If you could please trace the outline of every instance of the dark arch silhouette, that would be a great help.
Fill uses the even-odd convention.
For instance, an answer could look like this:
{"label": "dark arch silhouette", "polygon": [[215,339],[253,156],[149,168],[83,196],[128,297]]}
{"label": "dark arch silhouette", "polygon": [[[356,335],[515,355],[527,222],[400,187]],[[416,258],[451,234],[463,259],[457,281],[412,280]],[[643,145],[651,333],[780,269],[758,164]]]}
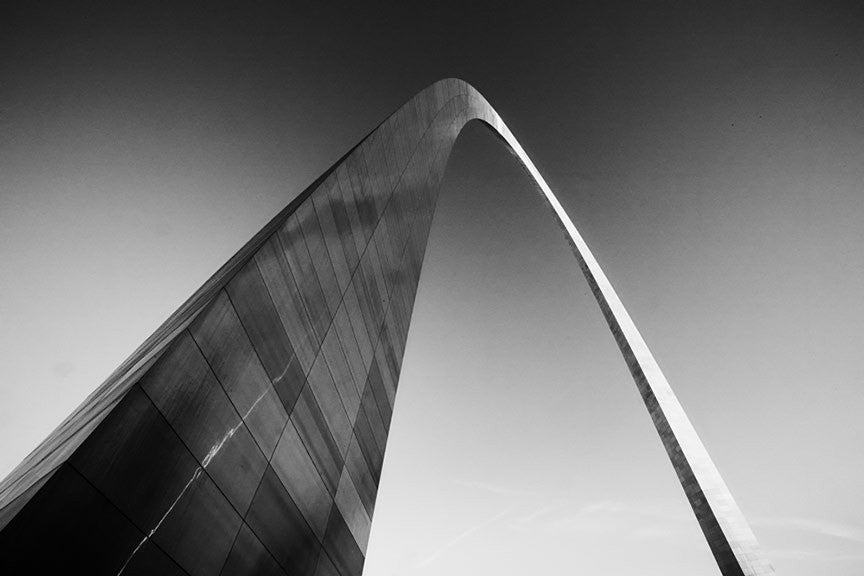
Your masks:
{"label": "dark arch silhouette", "polygon": [[626,361],[722,574],[762,575],[774,572],[660,369],[594,256],[537,169],[493,108],[473,87],[456,78],[431,84],[395,112],[287,206],[214,275],[0,484],[0,572],[53,567],[96,574],[285,574],[354,576],[361,573],[415,293],[440,182],[455,140],[466,123],[479,120],[501,138],[531,176],[566,237]]}

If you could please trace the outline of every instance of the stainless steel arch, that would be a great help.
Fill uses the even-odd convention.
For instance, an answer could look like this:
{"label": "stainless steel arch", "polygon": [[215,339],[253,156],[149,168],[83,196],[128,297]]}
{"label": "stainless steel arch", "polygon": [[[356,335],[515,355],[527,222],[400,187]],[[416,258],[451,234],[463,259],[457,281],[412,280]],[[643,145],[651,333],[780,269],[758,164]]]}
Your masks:
{"label": "stainless steel arch", "polygon": [[[65,421],[0,484],[0,568],[24,568],[40,540],[52,539],[66,550],[65,566],[86,565],[93,572],[116,573],[143,571],[160,563],[189,574],[252,573],[266,565],[274,572],[356,575],[360,573],[417,282],[439,184],[453,145],[466,122],[482,121],[501,138],[530,174],[563,231],[622,352],[722,574],[772,575],[754,536],[648,348],[594,256],[542,176],[504,122],[482,95],[461,79],[445,79],[427,87],[395,112],[286,207],[188,300]],[[72,531],[89,512],[114,527],[97,546]],[[148,469],[165,461],[173,466],[167,473]],[[283,517],[272,517],[275,506]]]}

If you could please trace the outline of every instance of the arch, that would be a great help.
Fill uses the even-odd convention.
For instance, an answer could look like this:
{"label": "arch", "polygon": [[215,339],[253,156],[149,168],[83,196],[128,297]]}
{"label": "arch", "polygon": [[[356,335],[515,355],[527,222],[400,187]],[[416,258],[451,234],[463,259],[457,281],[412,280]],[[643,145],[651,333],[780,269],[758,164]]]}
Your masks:
{"label": "arch", "polygon": [[[567,239],[632,374],[722,574],[764,575],[774,572],[651,353],[591,251],[521,145],[484,97],[464,81],[446,78],[427,87],[390,116],[279,213],[188,300],[0,484],[0,565],[11,570],[31,568],[35,561],[98,573],[246,574],[257,573],[355,576],[361,573],[415,293],[439,187],[453,145],[466,122],[481,121],[499,137],[527,170]],[[51,555],[38,554],[47,543]]]}

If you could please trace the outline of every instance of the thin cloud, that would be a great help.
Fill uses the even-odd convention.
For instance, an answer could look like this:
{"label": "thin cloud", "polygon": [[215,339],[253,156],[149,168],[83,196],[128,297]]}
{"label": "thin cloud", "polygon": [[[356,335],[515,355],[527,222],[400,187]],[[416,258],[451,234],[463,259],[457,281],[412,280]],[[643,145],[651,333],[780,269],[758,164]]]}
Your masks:
{"label": "thin cloud", "polygon": [[[567,514],[552,521],[552,526],[557,530],[565,529],[596,533],[612,531],[626,512],[630,511],[630,507],[623,502],[615,500],[601,500],[584,505],[574,512]],[[631,518],[634,514],[625,514]]]}
{"label": "thin cloud", "polygon": [[614,500],[604,500],[592,503],[591,503],[582,507],[579,513],[586,514],[619,513],[632,510],[632,507],[620,501]]}
{"label": "thin cloud", "polygon": [[414,568],[422,568],[429,565],[440,557],[449,550],[477,532],[495,523],[511,512],[512,508],[508,508],[483,522],[469,528],[438,548],[425,558],[416,564]]}
{"label": "thin cloud", "polygon": [[816,561],[820,562],[835,561],[851,561],[864,559],[864,554],[857,554],[818,549],[775,549],[767,551],[766,555],[773,559],[778,559],[794,561]]}
{"label": "thin cloud", "polygon": [[542,518],[548,514],[553,513],[557,510],[557,507],[550,505],[544,505],[518,517],[512,519],[509,525],[510,528],[516,530],[523,530],[529,528],[534,524],[535,524]]}
{"label": "thin cloud", "polygon": [[689,518],[678,512],[664,509],[652,505],[630,503],[616,499],[605,499],[586,503],[578,503],[574,502],[543,506],[513,522],[512,526],[517,529],[525,530],[548,529],[559,533],[563,531],[597,534],[615,533],[621,535],[626,534],[635,539],[644,540],[670,539],[680,536]]}
{"label": "thin cloud", "polygon": [[864,543],[864,530],[861,526],[822,519],[795,517],[788,517],[766,518],[754,519],[754,525],[804,531],[833,537],[858,543]]}
{"label": "thin cloud", "polygon": [[490,483],[471,480],[453,480],[454,484],[465,487],[473,488],[495,494],[502,495],[534,495],[534,493],[529,491],[515,489],[500,485]]}

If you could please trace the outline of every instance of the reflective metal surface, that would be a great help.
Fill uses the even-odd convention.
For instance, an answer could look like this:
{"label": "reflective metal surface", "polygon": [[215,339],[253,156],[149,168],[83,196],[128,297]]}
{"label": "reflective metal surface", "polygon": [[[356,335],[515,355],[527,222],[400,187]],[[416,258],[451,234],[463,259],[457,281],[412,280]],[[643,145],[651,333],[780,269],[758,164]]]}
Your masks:
{"label": "reflective metal surface", "polygon": [[68,572],[113,573],[356,575],[361,573],[413,305],[440,183],[453,145],[466,122],[482,121],[498,134],[530,173],[570,244],[629,367],[723,575],[773,573],[753,535],[637,329],[579,233],[512,133],[482,96],[462,80],[450,79],[434,83],[396,111],[261,230],[54,432],[0,486],[0,572],[28,571],[43,548]]}

